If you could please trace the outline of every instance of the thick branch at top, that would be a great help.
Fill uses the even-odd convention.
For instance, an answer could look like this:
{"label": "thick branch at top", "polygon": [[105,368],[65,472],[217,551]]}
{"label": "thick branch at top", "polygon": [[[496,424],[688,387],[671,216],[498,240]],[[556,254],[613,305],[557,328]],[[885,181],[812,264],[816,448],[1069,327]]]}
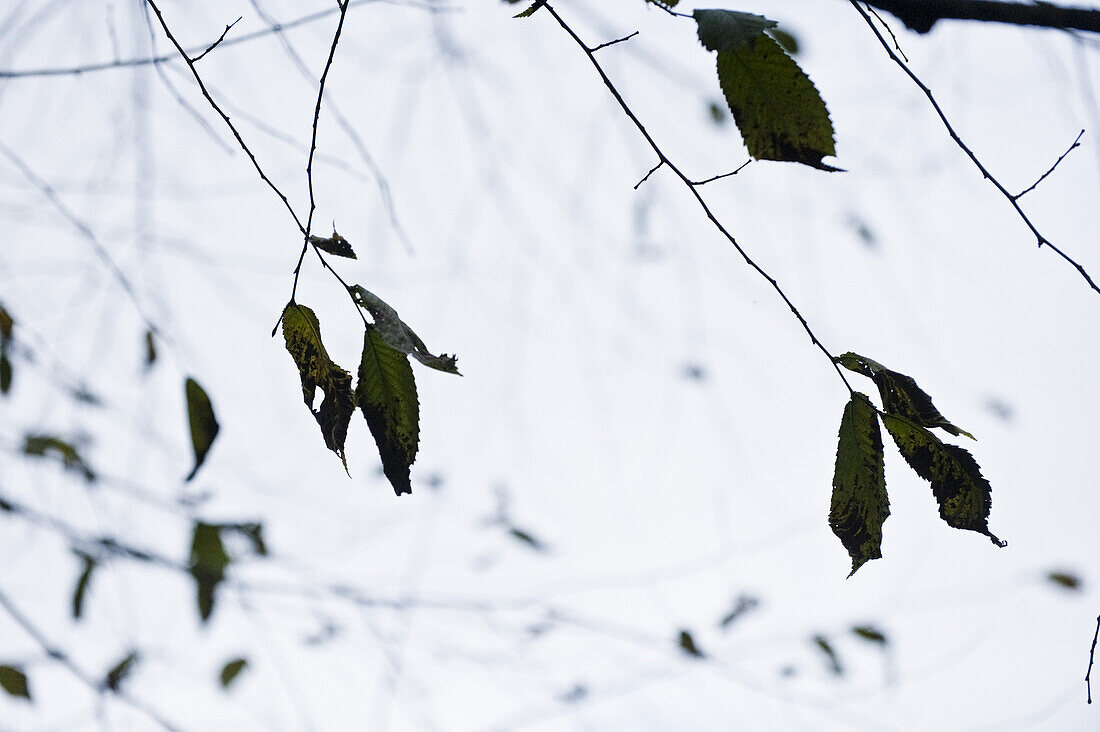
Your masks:
{"label": "thick branch at top", "polygon": [[1042,2],[1034,4],[988,0],[867,0],[867,4],[896,16],[909,28],[919,33],[927,33],[938,20],[968,20],[1086,31],[1100,33],[1100,9],[1065,7]]}

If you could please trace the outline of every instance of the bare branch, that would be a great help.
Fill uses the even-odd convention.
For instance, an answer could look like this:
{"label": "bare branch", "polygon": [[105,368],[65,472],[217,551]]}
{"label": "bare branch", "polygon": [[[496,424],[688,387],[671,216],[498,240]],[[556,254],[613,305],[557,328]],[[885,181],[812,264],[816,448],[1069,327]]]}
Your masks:
{"label": "bare branch", "polygon": [[718,175],[699,181],[693,181],[689,184],[694,187],[699,186],[728,177],[732,176],[737,174],[751,163],[752,159],[748,160],[733,171]]}
{"label": "bare branch", "polygon": [[634,32],[626,36],[607,42],[601,44],[588,50],[594,52],[613,45],[627,41],[639,34],[639,30]]}
{"label": "bare branch", "polygon": [[1098,638],[1100,635],[1100,615],[1097,618],[1097,626],[1090,650],[1088,669],[1085,678],[1087,689],[1087,700],[1090,705],[1092,703],[1091,692],[1091,673],[1094,663],[1094,656]]}
{"label": "bare branch", "polygon": [[[688,189],[706,216],[716,228],[737,251],[748,265],[764,278],[777,293],[798,320],[814,345],[829,359],[830,363],[850,393],[854,391],[831,353],[818,338],[807,321],[775,279],[751,258],[734,237],[718,219],[691,180],[665,154],[623,98],[596,58],[593,52],[561,17],[551,5],[547,4],[545,8],[562,28],[584,52],[612,96],[658,157],[659,163],[655,170],[663,165],[667,166]],[[670,14],[691,17],[669,10]]]}
{"label": "bare branch", "polygon": [[1028,3],[1004,2],[993,0],[869,0],[868,4],[895,15],[909,28],[919,33],[926,33],[940,20],[964,20],[1002,23],[1016,25],[1100,32],[1100,10],[1096,9],[1058,6],[1047,2]]}
{"label": "bare branch", "polygon": [[1044,173],[1029,187],[1013,197],[1014,200],[1017,200],[1036,188],[1043,180],[1047,178],[1070,152],[1074,149],[1080,146],[1080,140],[1086,130],[1082,129],[1066,152],[1062,154],[1048,170]]}
{"label": "bare branch", "polygon": [[196,63],[215,48],[222,43],[228,33],[241,19],[239,16],[233,23],[226,26],[225,29],[219,38],[210,45],[200,54],[194,58],[190,59],[192,63]]}
{"label": "bare branch", "polygon": [[1077,262],[1049,240],[1039,231],[1021,207],[1016,198],[989,171],[960,137],[951,124],[930,89],[892,49],[870,17],[857,0],[848,0],[865,21],[889,56],[925,95],[953,140],[964,152],[987,180],[1006,198],[1035,237],[1039,247],[1047,246],[1075,268],[1088,284],[1090,288],[1100,294],[1100,289],[1082,265]]}

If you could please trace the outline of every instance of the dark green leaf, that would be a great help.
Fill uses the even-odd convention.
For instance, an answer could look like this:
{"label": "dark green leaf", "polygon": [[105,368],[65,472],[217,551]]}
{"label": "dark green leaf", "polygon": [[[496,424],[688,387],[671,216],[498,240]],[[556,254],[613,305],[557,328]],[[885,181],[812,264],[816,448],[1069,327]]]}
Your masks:
{"label": "dark green leaf", "polygon": [[460,375],[457,369],[455,356],[446,354],[434,356],[412,329],[401,320],[398,314],[390,305],[359,285],[354,285],[350,289],[356,302],[370,313],[379,334],[386,345],[404,354],[414,357],[424,365],[437,370]]}
{"label": "dark green leaf", "polygon": [[939,506],[940,517],[953,528],[976,531],[988,537],[999,546],[1007,545],[989,531],[987,523],[991,507],[991,486],[981,474],[979,465],[967,451],[957,446],[943,443],[932,433],[922,426],[903,417],[885,414],[882,419],[907,463],[921,477],[930,482]]}
{"label": "dark green leaf", "polygon": [[115,692],[119,691],[121,685],[130,674],[136,664],[140,659],[140,654],[136,651],[131,651],[114,666],[107,673],[102,683],[103,687],[107,689]]}
{"label": "dark green leaf", "polygon": [[5,349],[0,349],[0,393],[5,395],[10,391],[13,375],[12,364]]}
{"label": "dark green leaf", "polygon": [[724,125],[727,121],[728,117],[724,106],[722,106],[715,102],[708,103],[708,113],[711,120],[715,125],[720,126]]}
{"label": "dark green leaf", "polygon": [[848,369],[872,379],[878,387],[883,404],[884,411],[904,418],[928,428],[940,427],[954,436],[963,435],[975,440],[972,434],[955,426],[946,420],[933,404],[930,396],[922,390],[912,378],[904,374],[890,370],[874,360],[849,352],[835,358],[836,362]]}
{"label": "dark green leaf", "polygon": [[1078,576],[1068,573],[1055,571],[1048,574],[1047,579],[1051,582],[1059,586],[1069,590],[1077,591],[1081,589],[1081,582]]}
{"label": "dark green leaf", "polygon": [[224,580],[226,567],[230,564],[231,560],[224,547],[221,534],[224,527],[197,521],[194,525],[189,570],[196,582],[197,590],[197,602],[200,616],[204,622],[210,618],[214,605],[217,586]]}
{"label": "dark green leaf", "polygon": [[667,8],[673,8],[678,4],[679,0],[646,0],[647,3],[654,4]]}
{"label": "dark green leaf", "polygon": [[720,9],[698,9],[693,12],[693,16],[697,23],[697,31],[700,42],[707,50],[721,52],[740,47],[749,47],[763,34],[764,30],[775,26],[776,22],[756,14]]}
{"label": "dark green leaf", "polygon": [[152,330],[146,330],[144,335],[145,355],[144,364],[146,369],[151,368],[157,359],[157,353],[155,337]]}
{"label": "dark green leaf", "polygon": [[528,8],[514,16],[514,18],[524,18],[529,17],[546,4],[546,0],[536,0]]}
{"label": "dark green leaf", "polygon": [[[354,398],[351,389],[351,375],[332,361],[322,343],[319,323],[315,314],[310,308],[289,302],[284,311],[282,320],[283,332],[287,348],[299,370],[304,402],[310,409],[321,429],[326,446],[339,456],[346,470],[347,466],[344,448],[348,426],[355,407]],[[317,387],[323,389],[324,397],[319,409],[313,409]]]}
{"label": "dark green leaf", "polygon": [[876,410],[865,395],[856,392],[845,407],[839,432],[829,523],[833,531],[848,551],[852,559],[851,577],[868,560],[881,558],[882,526],[890,512],[885,480],[883,445]]}
{"label": "dark green leaf", "polygon": [[697,646],[691,633],[687,630],[681,630],[679,634],[679,646],[684,653],[695,658],[701,658],[705,657],[705,653]]}
{"label": "dark green leaf", "polygon": [[814,645],[825,655],[830,671],[835,675],[840,676],[844,674],[844,669],[836,652],[827,638],[822,635],[816,635],[813,639]]}
{"label": "dark green leaf", "polygon": [[406,355],[388,345],[376,326],[368,325],[365,330],[363,351],[358,377],[355,399],[363,413],[378,448],[384,472],[397,494],[411,493],[410,469],[418,451],[419,429],[419,407],[414,376]]}
{"label": "dark green leaf", "polygon": [[220,673],[220,681],[223,688],[227,688],[234,682],[237,677],[248,665],[248,661],[242,657],[228,662],[224,665]]}
{"label": "dark green leaf", "polygon": [[720,85],[750,155],[757,159],[797,162],[825,171],[840,170],[822,162],[822,157],[835,155],[834,131],[826,105],[811,80],[771,37],[761,34],[749,45],[733,45],[717,54],[717,68]]}
{"label": "dark green leaf", "polygon": [[0,665],[0,687],[11,696],[31,700],[27,677],[20,667],[9,665]]}
{"label": "dark green leaf", "polygon": [[23,454],[36,457],[52,457],[60,461],[65,469],[80,474],[88,482],[96,481],[96,475],[84,460],[75,446],[71,443],[51,435],[27,435],[24,440]]}
{"label": "dark green leaf", "polygon": [[84,601],[92,574],[97,565],[97,561],[92,557],[83,553],[79,553],[80,558],[82,559],[83,567],[76,584],[72,600],[72,615],[74,619],[79,619],[82,617]]}
{"label": "dark green leaf", "polygon": [[184,481],[189,481],[193,479],[202,465],[219,431],[219,425],[215,417],[211,402],[204,389],[194,379],[189,377],[185,382],[185,392],[191,438],[195,460],[194,466]]}
{"label": "dark green leaf", "polygon": [[309,240],[312,245],[325,252],[338,256],[353,259],[357,259],[356,255],[347,240],[334,230],[332,236],[327,238],[311,235]]}
{"label": "dark green leaf", "polygon": [[540,540],[532,535],[528,532],[516,527],[509,528],[509,534],[515,539],[527,545],[533,550],[541,552],[546,552],[546,545]]}
{"label": "dark green leaf", "polygon": [[0,304],[0,347],[6,347],[10,342],[13,336],[14,320],[10,314],[2,304]]}
{"label": "dark green leaf", "polygon": [[793,35],[788,32],[778,28],[770,28],[767,32],[783,49],[786,53],[793,56],[797,54],[799,50],[799,45],[797,40]]}
{"label": "dark green leaf", "polygon": [[878,629],[872,626],[856,626],[852,628],[852,633],[858,637],[868,642],[885,646],[888,642],[885,634]]}

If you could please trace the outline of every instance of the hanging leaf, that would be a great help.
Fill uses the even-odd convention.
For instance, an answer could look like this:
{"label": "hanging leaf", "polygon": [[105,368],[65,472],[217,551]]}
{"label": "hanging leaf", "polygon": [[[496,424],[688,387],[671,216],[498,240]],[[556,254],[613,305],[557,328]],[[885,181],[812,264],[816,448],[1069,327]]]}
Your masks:
{"label": "hanging leaf", "polygon": [[460,375],[457,369],[455,356],[446,354],[439,356],[432,355],[421,339],[400,318],[395,310],[385,302],[359,285],[354,285],[350,289],[356,302],[370,313],[376,327],[384,342],[392,348],[404,354],[414,357],[424,365],[437,370]]}
{"label": "hanging leaf", "polygon": [[750,47],[756,39],[760,37],[766,29],[775,27],[777,23],[762,16],[749,13],[720,9],[698,9],[693,12],[693,16],[697,23],[697,31],[700,42],[707,50],[722,52],[738,47]]}
{"label": "hanging leaf", "polygon": [[872,626],[856,626],[852,628],[852,633],[862,640],[882,646],[887,645],[888,641],[886,635],[878,629]]}
{"label": "hanging leaf", "polygon": [[1007,545],[989,531],[987,523],[991,507],[991,486],[981,474],[980,468],[969,452],[957,446],[944,443],[924,427],[903,417],[884,413],[882,419],[907,463],[921,477],[930,482],[939,506],[940,516],[948,525],[959,529],[975,531],[988,537],[1001,548]]}
{"label": "hanging leaf", "polygon": [[247,667],[248,663],[247,659],[239,658],[228,662],[224,665],[220,673],[220,682],[223,689],[227,689],[236,679],[239,674]]}
{"label": "hanging leaf", "polygon": [[352,248],[345,238],[338,234],[334,229],[331,237],[320,237],[312,234],[309,238],[310,244],[327,253],[337,256],[353,259],[358,259]]}
{"label": "hanging leaf", "polygon": [[[332,361],[322,343],[319,323],[315,314],[310,308],[291,302],[285,307],[282,319],[283,333],[287,349],[299,370],[304,402],[314,416],[321,429],[326,446],[338,455],[347,471],[344,449],[348,425],[355,406],[351,385],[351,375]],[[321,388],[325,395],[318,410],[313,408],[317,388]]]}
{"label": "hanging leaf", "polygon": [[185,392],[191,438],[195,460],[195,465],[186,477],[185,482],[191,481],[195,476],[202,465],[219,431],[219,425],[215,417],[211,402],[204,389],[194,379],[189,377],[185,382]]}
{"label": "hanging leaf", "polygon": [[975,440],[972,434],[955,426],[946,420],[933,404],[930,396],[920,388],[912,377],[888,369],[876,361],[850,352],[835,358],[836,362],[850,370],[871,378],[878,388],[885,412],[906,418],[928,428],[938,427],[955,436],[964,435]]}
{"label": "hanging leaf", "polygon": [[83,568],[75,586],[72,602],[72,617],[79,620],[82,616],[84,602],[92,574],[97,566],[97,561],[92,557],[81,552],[77,554],[81,559],[83,564]]}
{"label": "hanging leaf", "polygon": [[822,635],[816,635],[813,639],[814,644],[822,653],[826,658],[830,671],[835,675],[839,676],[843,675],[844,671],[838,655],[828,639]]}
{"label": "hanging leaf", "polygon": [[881,558],[882,526],[890,511],[885,481],[883,444],[879,427],[876,409],[865,395],[856,392],[845,407],[840,428],[834,476],[829,523],[835,535],[840,539],[852,558],[852,570],[849,577],[869,560]]}
{"label": "hanging leaf", "polygon": [[31,700],[27,677],[20,667],[9,665],[0,665],[0,687],[11,696]]}
{"label": "hanging leaf", "polygon": [[13,371],[11,362],[5,349],[0,349],[0,394],[6,395],[10,391],[13,375]]}
{"label": "hanging leaf", "polygon": [[364,336],[364,344],[355,397],[377,445],[385,474],[398,496],[411,492],[410,469],[418,451],[419,429],[419,407],[414,376],[407,357],[387,344],[376,325],[367,325]]}
{"label": "hanging leaf", "polygon": [[1047,580],[1065,589],[1078,592],[1081,588],[1081,580],[1077,575],[1064,572],[1055,571],[1047,574]]}
{"label": "hanging leaf", "polygon": [[647,3],[654,4],[670,9],[675,7],[678,4],[679,0],[646,0]]}
{"label": "hanging leaf", "polygon": [[144,362],[144,366],[147,371],[153,366],[157,359],[158,355],[156,347],[156,342],[154,334],[152,330],[147,329],[144,335],[145,355]]}
{"label": "hanging leaf", "polygon": [[103,688],[116,692],[120,690],[121,685],[133,670],[134,667],[140,659],[140,654],[136,651],[131,651],[114,666],[107,673],[102,683]]}
{"label": "hanging leaf", "polygon": [[222,526],[200,522],[194,522],[189,571],[196,581],[198,609],[203,622],[208,621],[213,611],[217,586],[225,579],[225,570],[231,560],[224,547],[221,535]]}
{"label": "hanging leaf", "polygon": [[65,469],[80,474],[87,482],[94,482],[97,478],[96,474],[89,466],[80,454],[77,448],[71,443],[51,435],[27,435],[24,439],[24,443],[22,451],[24,455],[38,457],[52,457],[60,461]]}
{"label": "hanging leaf", "polygon": [[701,658],[705,657],[705,653],[698,647],[691,633],[687,630],[681,630],[679,634],[679,639],[678,643],[680,648],[685,654],[697,658]]}
{"label": "hanging leaf", "polygon": [[512,17],[515,18],[524,18],[529,17],[546,4],[546,0],[536,0],[526,9]]}
{"label": "hanging leaf", "polygon": [[509,528],[509,535],[518,541],[526,545],[534,551],[545,552],[547,549],[543,542],[528,532],[516,527]]}
{"label": "hanging leaf", "polygon": [[761,601],[758,598],[742,594],[737,599],[732,608],[723,616],[719,622],[719,627],[725,630],[746,613],[758,607]]}
{"label": "hanging leaf", "polygon": [[760,16],[719,10],[696,10],[694,16],[697,22],[700,40],[709,50],[717,50],[717,69],[720,85],[750,155],[757,159],[797,162],[825,171],[841,170],[822,162],[822,157],[835,155],[834,131],[826,105],[811,80],[773,38],[762,32],[775,23]]}

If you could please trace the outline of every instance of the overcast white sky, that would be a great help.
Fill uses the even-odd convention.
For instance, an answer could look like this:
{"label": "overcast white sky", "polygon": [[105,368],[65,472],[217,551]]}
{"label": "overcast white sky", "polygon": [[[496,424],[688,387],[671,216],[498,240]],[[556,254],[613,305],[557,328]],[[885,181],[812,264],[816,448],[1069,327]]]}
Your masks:
{"label": "overcast white sky", "polygon": [[[1100,601],[1096,426],[1100,295],[1035,238],[950,139],[921,94],[889,60],[857,13],[842,0],[713,5],[767,15],[800,40],[799,60],[827,101],[837,132],[837,174],[763,161],[700,190],[739,243],[779,282],[833,353],[855,350],[917,379],[947,418],[979,437],[970,448],[994,487],[990,527],[1009,547],[943,525],[930,490],[887,444],[888,518],[882,558],[846,580],[850,559],[827,525],[836,435],[848,391],[767,283],[743,263],[667,170],[633,189],[655,160],[579,50],[544,12],[522,22],[501,2],[391,2],[352,6],[329,80],[315,166],[318,230],[339,229],[360,256],[333,266],[391,303],[435,351],[457,352],[463,379],[417,367],[422,438],[410,496],[394,497],[361,416],[348,433],[349,480],[302,404],[296,369],[271,329],[289,296],[300,235],[178,61],[73,75],[0,78],[0,175],[0,301],[18,321],[13,392],[0,401],[0,495],[49,516],[44,526],[0,515],[0,590],[96,678],[133,647],[144,653],[125,688],[182,729],[335,730],[1095,729],[1100,711],[1085,704],[1083,677]],[[1028,187],[1086,129],[1081,145],[1022,203],[1038,228],[1095,275],[1100,166],[1097,40],[1048,31],[948,23],[921,37],[889,19],[903,48],[963,137],[1012,192]],[[711,55],[696,42],[694,25],[630,0],[560,0],[553,4],[590,44],[640,31],[598,57],[662,149],[697,179],[733,170],[748,158],[734,125],[713,124],[707,106],[720,98]],[[266,170],[301,215],[308,206],[304,169],[317,82],[335,27],[335,13],[284,34],[315,80],[306,80],[276,34],[217,48],[197,67]],[[0,6],[0,71],[59,68],[172,51],[136,1],[10,0]],[[68,615],[79,567],[59,526],[110,536],[185,562],[193,521],[263,520],[272,557],[235,564],[208,626],[198,624],[193,584],[181,573],[117,559],[95,573],[81,622]],[[0,611],[0,663],[21,663],[32,681],[33,705],[0,696],[0,730],[158,729],[148,716],[92,693]],[[187,47],[208,44],[240,15],[230,40],[330,7],[326,2],[247,1],[164,4],[167,22]],[[353,370],[361,347],[361,322],[335,280],[308,258],[296,298],[317,311],[332,358]],[[223,429],[193,484],[181,382],[189,374],[207,387]],[[16,454],[26,432],[76,437],[103,480],[96,485]],[[143,316],[167,333],[154,368],[143,372]],[[223,662],[241,655],[251,664],[227,693],[216,682]],[[102,399],[101,408],[75,403],[65,390],[76,378]],[[1067,593],[1044,578],[1054,570],[1080,575],[1083,590]],[[844,668],[838,677],[812,638],[827,636]],[[725,629],[718,624],[742,596],[759,602]],[[887,634],[885,650],[851,634],[866,624]],[[676,640],[687,628],[706,658],[688,657]],[[104,259],[116,264],[137,293],[130,299]],[[536,538],[540,552],[515,537],[512,528]]]}

